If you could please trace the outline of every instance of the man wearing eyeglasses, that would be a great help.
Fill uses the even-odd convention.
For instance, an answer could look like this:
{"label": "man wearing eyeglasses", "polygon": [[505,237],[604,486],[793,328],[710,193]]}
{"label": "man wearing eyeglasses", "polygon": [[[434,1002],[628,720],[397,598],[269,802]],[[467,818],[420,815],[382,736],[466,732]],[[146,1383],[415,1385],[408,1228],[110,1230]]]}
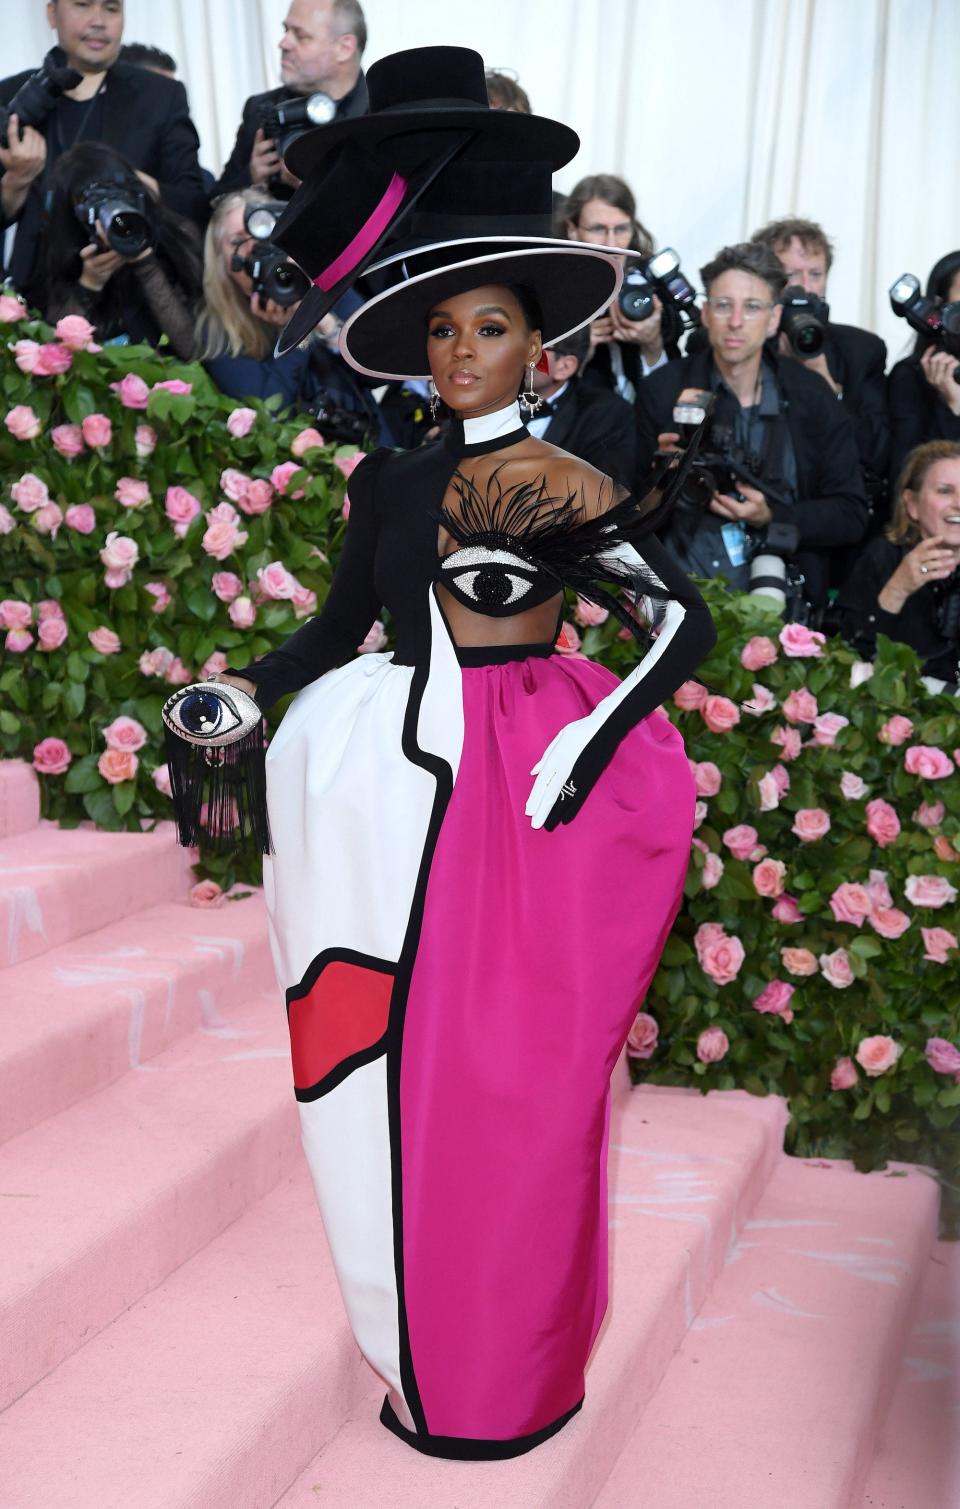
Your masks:
{"label": "man wearing eyeglasses", "polygon": [[697,576],[723,576],[734,588],[745,591],[749,582],[749,557],[772,524],[794,525],[800,538],[795,561],[806,578],[806,596],[815,606],[825,601],[832,555],[862,538],[869,520],[852,425],[822,379],[797,362],[778,358],[773,345],[781,314],[780,297],[787,281],[779,261],[767,247],[746,243],[724,248],[700,273],[706,296],[701,316],[710,346],[663,367],[644,382],[636,399],[640,475],[653,464],[655,453],[680,448],[674,408],[704,393],[716,396],[706,449],[729,453],[761,486],[738,478],[736,488],[714,493],[704,509],[680,505],[674,515],[665,540],[686,570]]}

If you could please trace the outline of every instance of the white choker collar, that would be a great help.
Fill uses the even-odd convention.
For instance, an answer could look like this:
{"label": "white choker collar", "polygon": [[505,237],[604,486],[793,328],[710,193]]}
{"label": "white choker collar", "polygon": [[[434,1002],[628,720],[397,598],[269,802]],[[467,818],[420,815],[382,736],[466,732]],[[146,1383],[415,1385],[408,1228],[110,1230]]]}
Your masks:
{"label": "white choker collar", "polygon": [[485,442],[515,433],[517,429],[523,426],[518,401],[514,401],[506,407],[493,413],[463,420],[464,442],[469,445]]}

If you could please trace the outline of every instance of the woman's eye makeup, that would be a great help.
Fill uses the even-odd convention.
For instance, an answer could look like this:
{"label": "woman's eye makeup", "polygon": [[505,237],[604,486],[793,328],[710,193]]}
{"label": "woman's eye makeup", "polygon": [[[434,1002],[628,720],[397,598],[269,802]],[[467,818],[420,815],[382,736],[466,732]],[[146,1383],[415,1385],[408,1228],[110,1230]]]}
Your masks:
{"label": "woman's eye makeup", "polygon": [[[486,321],[477,328],[477,333],[482,336],[500,336],[506,333],[505,327],[495,322]],[[443,322],[429,329],[429,337],[434,338],[446,338],[454,333],[453,327]]]}

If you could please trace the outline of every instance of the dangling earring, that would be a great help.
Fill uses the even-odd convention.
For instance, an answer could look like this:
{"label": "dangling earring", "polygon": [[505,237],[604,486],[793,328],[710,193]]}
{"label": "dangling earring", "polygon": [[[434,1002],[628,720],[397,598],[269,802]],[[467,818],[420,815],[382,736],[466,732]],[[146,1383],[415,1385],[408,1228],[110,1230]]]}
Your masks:
{"label": "dangling earring", "polygon": [[439,395],[434,382],[431,377],[429,384],[430,395],[429,402],[430,413],[432,421],[436,422],[440,400]]}
{"label": "dangling earring", "polygon": [[520,391],[519,401],[527,410],[527,419],[533,418],[542,406],[543,402],[542,397],[533,389],[533,375],[536,364],[532,362],[528,364],[528,389]]}

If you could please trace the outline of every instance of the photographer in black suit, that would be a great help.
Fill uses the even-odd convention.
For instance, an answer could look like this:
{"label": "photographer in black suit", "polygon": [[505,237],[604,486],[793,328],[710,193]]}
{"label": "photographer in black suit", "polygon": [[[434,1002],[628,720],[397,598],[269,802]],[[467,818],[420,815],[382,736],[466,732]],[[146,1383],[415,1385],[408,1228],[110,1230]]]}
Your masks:
{"label": "photographer in black suit", "polygon": [[542,406],[526,426],[532,434],[573,454],[632,489],[636,471],[636,429],[632,405],[603,387],[584,384],[580,376],[591,352],[590,328],[584,327],[543,351],[544,370],[534,368],[533,387],[541,398]]}
{"label": "photographer in black suit", "polygon": [[271,198],[289,199],[298,183],[283,166],[281,143],[264,129],[262,118],[281,102],[297,97],[326,96],[332,108],[331,119],[343,119],[366,114],[369,100],[360,62],[367,38],[364,14],[358,0],[292,0],[285,19],[280,47],[281,87],[247,98],[231,155],[214,190],[214,196],[252,186],[269,188]]}
{"label": "photographer in black suit", "polygon": [[806,597],[816,606],[825,601],[831,553],[862,538],[868,518],[852,424],[821,378],[796,361],[781,359],[770,349],[779,326],[785,276],[777,258],[762,245],[747,243],[725,248],[700,272],[706,294],[702,316],[710,347],[670,363],[643,381],[636,399],[640,478],[652,465],[657,451],[678,450],[680,437],[673,407],[704,393],[716,396],[706,450],[720,451],[758,480],[755,486],[740,477],[708,496],[704,506],[677,506],[664,540],[687,571],[704,577],[722,576],[740,591],[750,586],[750,555],[773,534],[772,525],[796,529],[795,562],[806,578]]}
{"label": "photographer in black suit", "polygon": [[[118,59],[123,31],[123,0],[48,0],[48,15],[70,67],[81,73],[80,83],[57,94],[44,118],[22,130],[21,122],[12,115],[7,127],[7,147],[0,146],[0,230],[14,223],[18,226],[8,272],[18,289],[43,304],[42,290],[37,291],[38,245],[42,236],[48,175],[58,157],[81,141],[98,141],[123,152],[150,191],[171,209],[203,225],[208,209],[197,157],[199,141],[188,110],[184,85]],[[0,80],[0,103],[9,104],[33,70]]]}

